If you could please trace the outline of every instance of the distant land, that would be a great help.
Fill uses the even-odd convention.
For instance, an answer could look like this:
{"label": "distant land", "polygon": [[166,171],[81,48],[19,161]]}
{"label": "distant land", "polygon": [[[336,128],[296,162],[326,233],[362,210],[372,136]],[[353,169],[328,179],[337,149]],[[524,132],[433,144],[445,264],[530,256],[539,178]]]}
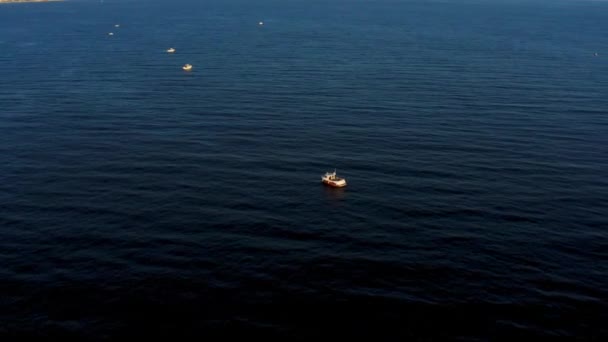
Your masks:
{"label": "distant land", "polygon": [[50,2],[65,1],[63,0],[0,0],[0,3],[21,3],[38,2]]}

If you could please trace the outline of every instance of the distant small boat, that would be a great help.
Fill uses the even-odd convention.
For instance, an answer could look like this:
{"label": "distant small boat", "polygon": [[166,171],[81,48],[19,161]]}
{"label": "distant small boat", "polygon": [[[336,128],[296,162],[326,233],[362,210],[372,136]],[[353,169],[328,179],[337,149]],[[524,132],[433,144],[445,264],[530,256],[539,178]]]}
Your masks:
{"label": "distant small boat", "polygon": [[332,187],[345,187],[347,184],[345,179],[337,176],[335,169],[334,172],[326,172],[324,176],[323,175],[321,179],[323,183]]}
{"label": "distant small boat", "polygon": [[170,48],[165,52],[170,53],[174,53],[175,51],[175,49],[174,48]]}
{"label": "distant small boat", "polygon": [[263,20],[262,22],[261,20],[259,23],[260,26],[263,26],[264,24]]}
{"label": "distant small boat", "polygon": [[190,64],[185,64],[182,68],[184,69],[182,70],[189,71],[191,70],[193,66]]}
{"label": "distant small boat", "polygon": [[116,29],[117,28],[121,26],[118,24],[115,25]]}
{"label": "distant small boat", "polygon": [[598,54],[597,52],[593,54],[595,55],[593,56],[596,56],[597,58]]}
{"label": "distant small boat", "polygon": [[112,36],[115,34],[113,32],[109,32],[108,35]]}

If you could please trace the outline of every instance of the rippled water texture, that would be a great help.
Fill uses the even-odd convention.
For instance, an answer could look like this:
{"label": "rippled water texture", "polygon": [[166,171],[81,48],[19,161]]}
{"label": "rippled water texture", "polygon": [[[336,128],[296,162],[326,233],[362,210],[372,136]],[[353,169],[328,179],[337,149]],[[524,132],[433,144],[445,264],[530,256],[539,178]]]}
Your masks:
{"label": "rippled water texture", "polygon": [[[322,337],[413,340],[452,338],[506,340],[522,337],[575,337],[598,341],[608,338],[608,221],[608,1],[345,1],[244,1],[72,1],[58,3],[1,5],[0,15],[0,338],[110,339],[120,337],[275,337],[281,340],[317,340]],[[334,167],[350,184],[339,190],[322,187],[320,176]],[[189,74],[180,68],[187,62],[195,67]]]}

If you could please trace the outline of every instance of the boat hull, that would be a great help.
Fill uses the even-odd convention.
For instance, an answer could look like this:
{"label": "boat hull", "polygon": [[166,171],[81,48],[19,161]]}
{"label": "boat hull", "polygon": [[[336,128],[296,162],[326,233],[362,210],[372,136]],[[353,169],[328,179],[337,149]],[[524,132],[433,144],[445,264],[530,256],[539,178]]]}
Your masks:
{"label": "boat hull", "polygon": [[331,187],[339,188],[344,187],[348,184],[344,180],[340,181],[322,180],[323,184],[324,184]]}

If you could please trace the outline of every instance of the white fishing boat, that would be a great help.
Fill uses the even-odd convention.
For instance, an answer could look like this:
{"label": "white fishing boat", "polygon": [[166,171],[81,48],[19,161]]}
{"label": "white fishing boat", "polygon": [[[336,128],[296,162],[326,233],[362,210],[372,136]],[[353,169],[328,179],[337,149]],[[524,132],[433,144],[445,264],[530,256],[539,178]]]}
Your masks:
{"label": "white fishing boat", "polygon": [[174,53],[176,50],[174,48],[170,48],[165,52],[170,53]]}
{"label": "white fishing boat", "polygon": [[113,36],[115,34],[113,32],[109,32],[108,34],[109,36]]}
{"label": "white fishing boat", "polygon": [[334,169],[334,172],[326,172],[324,176],[322,176],[322,182],[327,185],[333,187],[345,187],[347,184],[345,179],[336,175],[336,171]]}
{"label": "white fishing boat", "polygon": [[184,69],[182,70],[189,71],[194,67],[190,64],[185,64],[182,68]]}

